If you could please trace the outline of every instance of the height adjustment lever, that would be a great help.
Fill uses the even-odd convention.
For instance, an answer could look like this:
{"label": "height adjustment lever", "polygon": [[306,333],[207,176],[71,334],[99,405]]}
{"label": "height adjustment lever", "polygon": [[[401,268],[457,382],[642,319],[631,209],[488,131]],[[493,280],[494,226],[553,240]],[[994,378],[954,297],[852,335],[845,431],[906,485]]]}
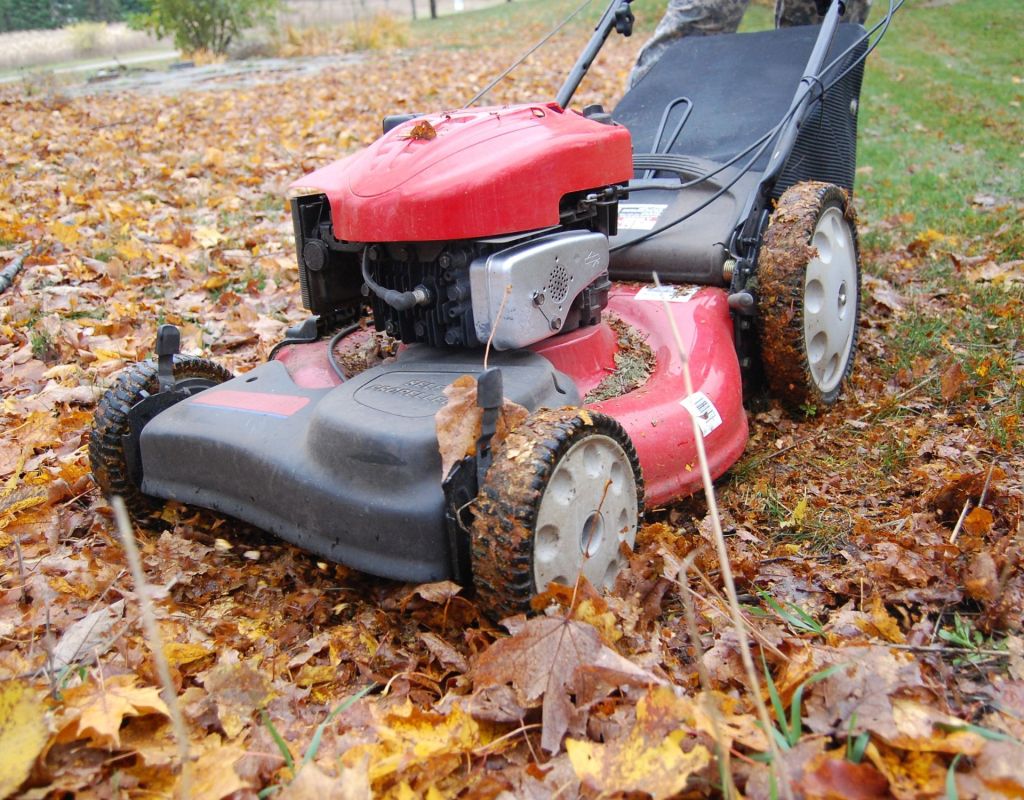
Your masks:
{"label": "height adjustment lever", "polygon": [[156,342],[156,350],[158,370],[159,392],[165,392],[170,391],[174,385],[173,364],[174,358],[180,351],[180,344],[181,338],[179,329],[175,325],[164,324],[158,327]]}
{"label": "height adjustment lever", "polygon": [[497,430],[497,424],[503,403],[503,382],[500,368],[491,367],[480,374],[477,383],[477,405],[482,409],[481,432],[476,444],[476,465],[478,486],[482,485],[486,473],[492,461],[491,441]]}

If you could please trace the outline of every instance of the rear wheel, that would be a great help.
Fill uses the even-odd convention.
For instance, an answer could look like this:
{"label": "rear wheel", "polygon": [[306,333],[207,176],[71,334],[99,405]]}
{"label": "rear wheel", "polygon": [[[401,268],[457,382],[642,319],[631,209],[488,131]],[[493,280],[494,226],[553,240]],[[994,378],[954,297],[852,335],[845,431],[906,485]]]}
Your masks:
{"label": "rear wheel", "polygon": [[860,273],[855,214],[848,194],[836,185],[808,182],[795,185],[782,195],[765,234],[759,256],[755,283],[758,299],[757,323],[762,365],[770,390],[788,406],[806,410],[831,405],[837,400],[853,368],[858,333]]}
{"label": "rear wheel", "polygon": [[[125,437],[130,433],[129,412],[135,404],[159,391],[159,382],[156,362],[152,360],[133,364],[121,372],[113,385],[102,395],[94,414],[94,423],[89,442],[89,454],[92,473],[95,481],[106,497],[121,496],[130,514],[138,519],[144,520],[157,514],[163,507],[163,501],[143,494],[131,476],[125,448]],[[197,357],[175,355],[173,365],[175,389],[181,392],[183,398],[231,379],[231,372],[215,362]]]}
{"label": "rear wheel", "polygon": [[626,560],[621,547],[633,548],[642,511],[643,485],[637,454],[621,425],[606,415],[572,409],[537,411],[498,447],[477,499],[472,528],[472,567],[479,604],[488,615],[498,618],[529,610],[532,597],[553,582],[571,586],[582,573],[596,588],[610,588]]}

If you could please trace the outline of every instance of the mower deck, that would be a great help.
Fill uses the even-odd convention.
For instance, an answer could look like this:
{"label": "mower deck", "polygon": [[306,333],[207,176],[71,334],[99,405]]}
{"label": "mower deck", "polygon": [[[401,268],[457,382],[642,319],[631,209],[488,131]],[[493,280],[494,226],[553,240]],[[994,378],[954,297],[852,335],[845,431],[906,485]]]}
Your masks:
{"label": "mower deck", "polygon": [[[280,358],[172,406],[143,428],[140,441],[144,494],[215,509],[260,527],[318,555],[373,574],[417,582],[452,577],[457,567],[444,522],[444,495],[434,416],[445,401],[442,389],[460,375],[481,373],[482,353],[406,346],[394,360],[339,383],[329,365],[324,341],[288,346]],[[645,384],[627,394],[587,406],[620,419],[637,449],[646,482],[649,507],[689,492],[700,485],[691,422],[682,405],[682,365],[660,295],[651,287],[619,284],[612,289],[608,311],[642,335],[657,357],[655,369]],[[706,434],[714,475],[722,474],[744,449],[747,431],[726,292],[712,287],[666,287],[674,295],[668,305],[680,329],[702,410],[708,411]],[[505,396],[527,408],[574,406],[614,367],[618,338],[606,322],[537,344],[531,349],[492,354],[491,365],[502,368]]]}

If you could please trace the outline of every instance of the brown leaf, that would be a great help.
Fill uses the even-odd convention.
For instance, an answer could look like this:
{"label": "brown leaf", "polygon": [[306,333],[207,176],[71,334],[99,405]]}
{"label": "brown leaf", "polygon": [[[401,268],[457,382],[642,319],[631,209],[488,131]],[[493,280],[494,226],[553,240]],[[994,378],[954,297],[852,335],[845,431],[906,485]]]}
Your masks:
{"label": "brown leaf", "polygon": [[870,763],[852,763],[845,758],[843,751],[821,753],[812,758],[805,768],[800,785],[806,800],[883,800],[889,797],[888,780]]}
{"label": "brown leaf", "polygon": [[994,519],[993,514],[987,509],[983,507],[975,507],[967,516],[964,521],[964,529],[970,534],[977,536],[981,536],[988,533],[993,525]]}
{"label": "brown leaf", "polygon": [[282,800],[357,800],[370,800],[372,795],[368,776],[365,769],[342,767],[339,777],[330,777],[315,764],[310,763],[302,767],[298,774],[278,796]]}
{"label": "brown leaf", "polygon": [[[442,458],[442,476],[446,477],[456,462],[475,453],[477,441],[480,437],[483,411],[477,404],[477,381],[472,375],[462,375],[445,388],[444,393],[448,400],[447,404],[436,413],[435,418],[439,450]],[[497,430],[492,440],[492,446],[498,445],[511,431],[525,420],[529,413],[524,407],[505,398],[497,424]]]}
{"label": "brown leaf", "polygon": [[983,748],[976,758],[977,774],[988,788],[994,792],[999,792],[1010,797],[1024,797],[1024,745],[1016,742],[986,740]]}
{"label": "brown leaf", "polygon": [[580,667],[603,668],[617,673],[619,685],[641,685],[662,683],[655,675],[636,666],[603,644],[599,634],[592,626],[555,616],[529,619],[511,637],[497,641],[481,655],[475,666],[473,677],[475,689],[511,684],[516,693],[517,703],[527,708],[542,704],[542,746],[549,752],[557,752],[574,716],[574,710],[569,695]]}
{"label": "brown leaf", "polygon": [[413,140],[422,140],[427,141],[435,139],[437,135],[437,131],[427,119],[423,119],[414,126],[403,138]]}
{"label": "brown leaf", "polygon": [[950,364],[943,372],[941,376],[941,394],[943,399],[948,402],[952,401],[958,397],[967,378],[966,374],[958,361],[953,360]]}
{"label": "brown leaf", "polygon": [[995,600],[999,593],[999,578],[996,564],[991,554],[986,551],[980,551],[972,556],[964,578],[964,587],[968,596],[975,600],[984,601],[990,601]]}

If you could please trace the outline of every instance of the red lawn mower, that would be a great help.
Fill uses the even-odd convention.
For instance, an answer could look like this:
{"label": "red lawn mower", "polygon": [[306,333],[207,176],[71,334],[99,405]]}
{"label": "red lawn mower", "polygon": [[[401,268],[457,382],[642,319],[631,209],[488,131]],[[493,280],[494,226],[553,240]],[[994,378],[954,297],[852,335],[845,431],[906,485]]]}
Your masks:
{"label": "red lawn mower", "polygon": [[[839,24],[842,0],[828,3],[822,25],[680,40],[609,113],[597,106],[571,111],[568,102],[610,32],[631,34],[630,0],[612,0],[555,101],[386,118],[377,142],[294,183],[291,195],[303,304],[313,314],[275,347],[267,363],[237,377],[208,360],[180,355],[177,329],[161,326],[154,359],[126,369],[99,403],[90,448],[93,473],[104,493],[123,496],[134,515],[146,518],[167,499],[209,508],[249,522],[322,557],[389,579],[474,583],[481,605],[495,617],[520,611],[552,581],[570,585],[581,572],[598,588],[612,584],[635,538],[645,508],[680,499],[700,486],[691,415],[696,416],[716,478],[741,456],[747,437],[742,385],[760,378],[788,405],[824,407],[836,401],[854,364],[860,274],[854,213],[848,196],[854,182],[858,102],[864,59],[876,42],[859,24]],[[434,420],[448,387],[464,374],[475,377],[480,428],[471,450],[444,474]],[[504,400],[524,405],[529,418],[501,440],[495,437]],[[681,332],[696,391],[685,398],[670,315]],[[874,30],[884,32],[895,8]]]}

